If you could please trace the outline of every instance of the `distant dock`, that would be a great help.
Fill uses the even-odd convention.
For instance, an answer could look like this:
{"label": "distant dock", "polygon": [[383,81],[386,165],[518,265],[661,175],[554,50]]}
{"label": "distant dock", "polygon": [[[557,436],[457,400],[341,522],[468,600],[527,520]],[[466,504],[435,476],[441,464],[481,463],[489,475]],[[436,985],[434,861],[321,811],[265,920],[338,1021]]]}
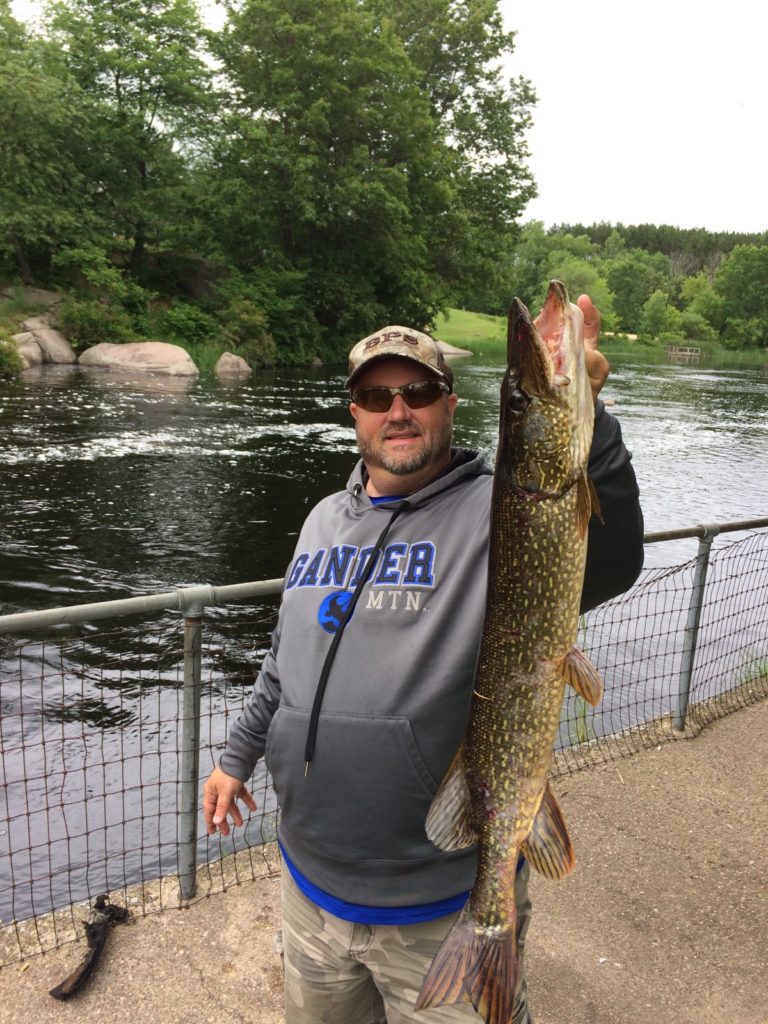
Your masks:
{"label": "distant dock", "polygon": [[678,346],[668,345],[666,348],[666,356],[669,362],[692,364],[696,364],[700,361],[701,349],[693,346]]}

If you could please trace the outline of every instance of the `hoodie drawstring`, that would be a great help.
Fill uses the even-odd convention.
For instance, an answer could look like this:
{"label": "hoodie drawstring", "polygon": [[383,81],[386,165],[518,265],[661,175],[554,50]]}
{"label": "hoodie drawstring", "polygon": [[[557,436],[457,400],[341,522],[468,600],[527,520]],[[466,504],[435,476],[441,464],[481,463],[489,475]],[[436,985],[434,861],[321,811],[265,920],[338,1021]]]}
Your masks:
{"label": "hoodie drawstring", "polygon": [[378,555],[391,528],[398,517],[409,505],[408,500],[403,500],[398,505],[377,540],[365,570],[354,591],[329,648],[319,678],[311,712],[305,749],[305,777],[314,754],[321,707],[331,668],[343,633],[353,613],[364,586],[371,577]]}

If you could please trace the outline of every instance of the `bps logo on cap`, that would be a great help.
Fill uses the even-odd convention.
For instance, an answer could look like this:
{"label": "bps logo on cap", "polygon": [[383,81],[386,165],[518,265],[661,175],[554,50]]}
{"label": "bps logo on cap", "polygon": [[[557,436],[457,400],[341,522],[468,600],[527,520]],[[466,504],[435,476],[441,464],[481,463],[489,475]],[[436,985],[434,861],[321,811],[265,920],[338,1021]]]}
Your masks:
{"label": "bps logo on cap", "polygon": [[367,352],[381,345],[390,345],[404,343],[417,348],[419,344],[417,337],[413,334],[395,330],[389,329],[365,339],[362,343],[364,346],[364,351]]}
{"label": "bps logo on cap", "polygon": [[354,346],[349,355],[348,377],[345,383],[349,388],[364,366],[375,360],[387,357],[402,357],[413,361],[427,368],[435,375],[443,380],[447,380],[446,366],[437,343],[434,339],[420,331],[400,326],[389,326],[363,339]]}

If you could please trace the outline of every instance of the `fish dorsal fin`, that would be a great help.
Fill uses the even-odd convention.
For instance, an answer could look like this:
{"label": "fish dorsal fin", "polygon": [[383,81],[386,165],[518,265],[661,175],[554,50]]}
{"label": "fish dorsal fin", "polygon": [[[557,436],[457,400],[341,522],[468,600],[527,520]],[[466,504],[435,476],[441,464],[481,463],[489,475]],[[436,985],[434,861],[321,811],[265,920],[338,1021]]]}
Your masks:
{"label": "fish dorsal fin", "polygon": [[464,751],[462,745],[455,756],[434,798],[426,819],[426,830],[428,838],[439,848],[445,851],[452,851],[462,849],[472,845],[477,841],[477,835],[471,821],[471,809],[470,796],[466,778],[464,759]]}
{"label": "fish dorsal fin", "polygon": [[531,830],[521,847],[521,851],[535,869],[541,874],[553,880],[560,880],[571,872],[575,865],[575,855],[563,816],[556,799],[547,785]]}
{"label": "fish dorsal fin", "polygon": [[585,701],[594,707],[600,702],[603,692],[603,685],[597,669],[577,646],[573,645],[565,656],[560,662],[558,667],[562,676]]}

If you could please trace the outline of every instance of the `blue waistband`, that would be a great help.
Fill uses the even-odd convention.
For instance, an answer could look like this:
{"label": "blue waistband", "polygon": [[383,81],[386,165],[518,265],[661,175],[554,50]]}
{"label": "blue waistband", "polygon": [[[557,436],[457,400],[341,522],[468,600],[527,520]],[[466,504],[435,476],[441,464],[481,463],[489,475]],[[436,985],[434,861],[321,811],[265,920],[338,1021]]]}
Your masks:
{"label": "blue waistband", "polygon": [[431,903],[401,907],[379,907],[356,904],[332,896],[310,882],[291,861],[281,843],[280,850],[287,867],[298,889],[317,906],[343,920],[370,925],[406,925],[436,919],[458,911],[463,907],[469,895],[468,891],[446,899]]}

